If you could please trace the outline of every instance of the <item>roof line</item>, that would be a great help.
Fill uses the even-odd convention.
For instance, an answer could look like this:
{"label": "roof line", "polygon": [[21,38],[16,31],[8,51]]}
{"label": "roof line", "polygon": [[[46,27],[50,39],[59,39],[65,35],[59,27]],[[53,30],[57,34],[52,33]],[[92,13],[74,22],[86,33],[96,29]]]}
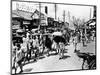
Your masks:
{"label": "roof line", "polygon": [[84,6],[97,6],[95,5],[83,4],[79,4],[67,3],[59,3],[51,2],[47,2],[35,1],[28,1],[16,0],[11,1],[13,2],[14,1],[19,2],[23,2],[36,3],[42,3],[55,4],[60,4],[67,5],[71,5]]}

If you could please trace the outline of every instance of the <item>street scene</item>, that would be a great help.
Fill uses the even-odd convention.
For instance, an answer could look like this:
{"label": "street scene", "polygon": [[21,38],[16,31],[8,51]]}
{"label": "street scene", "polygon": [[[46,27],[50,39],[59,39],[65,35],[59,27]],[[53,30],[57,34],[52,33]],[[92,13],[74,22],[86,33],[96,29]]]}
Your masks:
{"label": "street scene", "polygon": [[12,61],[11,66],[11,71],[12,75],[21,74],[47,72],[67,71],[82,70],[95,70],[96,68],[96,6],[82,5],[77,5],[65,4],[40,2],[30,1],[32,2],[24,1],[19,1],[15,0],[17,1],[12,1],[11,24],[12,24],[11,27],[11,46],[12,44],[11,51],[11,59]]}

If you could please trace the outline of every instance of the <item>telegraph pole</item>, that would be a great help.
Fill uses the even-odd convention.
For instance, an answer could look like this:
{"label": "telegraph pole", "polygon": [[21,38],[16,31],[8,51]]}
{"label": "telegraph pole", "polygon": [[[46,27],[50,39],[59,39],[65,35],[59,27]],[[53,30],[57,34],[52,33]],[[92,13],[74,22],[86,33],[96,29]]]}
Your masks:
{"label": "telegraph pole", "polygon": [[55,2],[55,19],[57,19],[57,6]]}
{"label": "telegraph pole", "polygon": [[38,29],[40,29],[41,23],[41,3],[39,1],[39,25]]}
{"label": "telegraph pole", "polygon": [[63,20],[65,24],[65,9],[63,12]]}
{"label": "telegraph pole", "polygon": [[91,18],[91,7],[90,9],[90,20]]}
{"label": "telegraph pole", "polygon": [[19,5],[20,4],[16,3],[16,10],[19,10]]}
{"label": "telegraph pole", "polygon": [[72,24],[69,22],[71,22],[70,19],[70,12],[68,10],[68,16],[69,26]]}

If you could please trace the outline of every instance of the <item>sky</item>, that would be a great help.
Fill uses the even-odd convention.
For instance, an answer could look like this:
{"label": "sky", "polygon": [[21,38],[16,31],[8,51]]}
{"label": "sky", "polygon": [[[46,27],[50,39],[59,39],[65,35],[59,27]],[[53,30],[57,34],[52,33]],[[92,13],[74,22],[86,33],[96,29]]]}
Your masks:
{"label": "sky", "polygon": [[[58,20],[59,17],[59,20],[63,20],[63,15],[65,10],[65,20],[68,21],[69,21],[69,14],[71,19],[73,15],[74,16],[77,18],[82,19],[80,20],[85,19],[85,21],[88,21],[90,18],[90,10],[91,12],[91,17],[93,17],[93,7],[91,6],[85,6],[73,5],[69,5],[57,4],[56,7],[57,10],[56,17],[57,15],[56,19]],[[38,9],[39,11],[39,3],[37,3],[31,2],[33,3],[25,2],[19,2],[13,1],[12,4],[12,10],[16,10],[17,8],[21,10],[32,12],[34,12],[35,9]],[[41,12],[45,13],[44,9],[45,11],[45,6],[49,7],[48,8],[48,16],[53,17],[51,18],[55,18],[55,5],[53,4],[41,3]]]}

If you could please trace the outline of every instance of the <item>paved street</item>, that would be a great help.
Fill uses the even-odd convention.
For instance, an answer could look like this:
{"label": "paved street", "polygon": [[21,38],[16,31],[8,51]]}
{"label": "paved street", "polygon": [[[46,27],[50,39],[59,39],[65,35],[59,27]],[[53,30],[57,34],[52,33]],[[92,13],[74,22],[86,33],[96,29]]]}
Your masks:
{"label": "paved street", "polygon": [[[12,19],[11,23],[12,23],[11,27],[12,31],[12,56],[12,66],[14,69],[14,65],[17,69],[17,72],[15,72],[13,68],[12,70],[12,74],[17,73],[27,73],[55,71],[73,70],[90,69],[92,66],[92,68],[96,68],[95,64],[96,57],[95,59],[96,52],[95,50],[96,48],[95,46],[96,44],[94,39],[96,39],[96,6],[90,7],[80,6],[82,7],[76,7],[73,5],[70,6],[69,4],[63,5],[62,3],[62,5],[58,3],[51,3],[33,2],[26,2],[20,1],[22,2],[18,2],[14,1],[16,2],[12,2]],[[91,56],[90,57],[89,53],[92,54],[92,53],[95,54],[95,55]],[[77,9],[77,8],[79,9],[74,11],[73,9]],[[55,50],[61,50],[59,51],[52,51]],[[56,9],[61,9],[60,11]],[[64,56],[62,55],[64,52]],[[92,61],[92,65],[90,65],[91,63]],[[63,45],[65,44],[66,46]],[[52,45],[52,50],[51,48]],[[47,50],[49,49],[50,51]],[[36,62],[35,60],[36,58]]]}
{"label": "paved street", "polygon": [[80,43],[78,44],[78,48],[76,48],[82,52],[87,52],[96,54],[95,53],[96,45],[95,41],[93,41],[89,43],[84,47],[83,48],[82,43]]}
{"label": "paved street", "polygon": [[[65,55],[63,59],[59,60],[59,55],[52,55],[48,57],[46,56],[43,57],[43,60],[42,58],[37,61],[38,62],[33,62],[26,64],[23,68],[24,72],[23,73],[37,72],[52,71],[68,70],[77,70],[82,69],[82,59],[78,59],[80,58],[74,53],[74,47],[72,43],[68,46],[66,46],[67,51],[68,52],[63,55]],[[77,49],[81,51],[82,52],[95,52],[95,42],[93,42],[89,43],[86,47],[82,47],[82,43],[79,43]],[[18,71],[16,72],[19,72],[19,68]],[[52,53],[54,53],[53,51]]]}

